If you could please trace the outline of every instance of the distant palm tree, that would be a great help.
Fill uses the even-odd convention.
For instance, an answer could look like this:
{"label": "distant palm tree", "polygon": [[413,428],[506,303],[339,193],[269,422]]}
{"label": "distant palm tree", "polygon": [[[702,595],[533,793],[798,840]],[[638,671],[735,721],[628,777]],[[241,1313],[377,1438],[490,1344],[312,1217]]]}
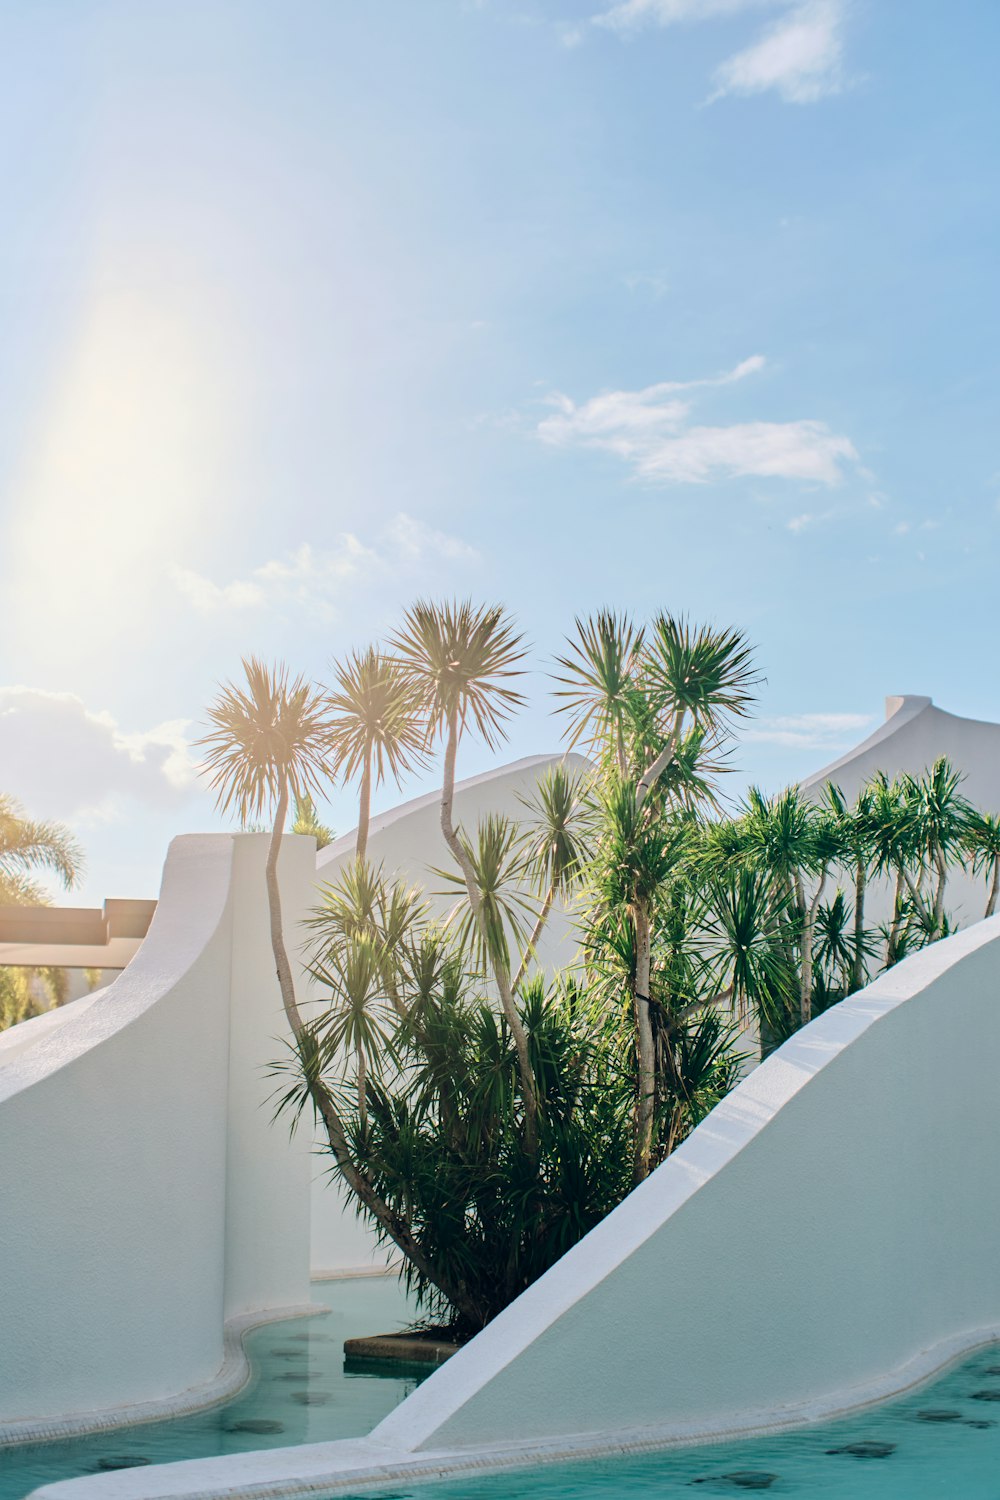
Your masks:
{"label": "distant palm tree", "polygon": [[406,612],[403,624],[390,643],[426,713],[428,741],[439,738],[444,744],[440,816],[443,836],[463,876],[469,903],[488,953],[503,1011],[515,1045],[525,1113],[525,1149],[532,1154],[537,1146],[538,1095],[525,1029],[514,998],[509,967],[497,947],[477,880],[471,848],[454,823],[453,810],[457,753],[462,734],[472,726],[492,750],[505,736],[504,721],[525,700],[509,681],[520,674],[525,652],[524,641],[501,606],[475,606],[469,601],[435,604],[420,600]]}
{"label": "distant palm tree", "polygon": [[541,777],[533,794],[520,800],[533,816],[529,826],[526,859],[528,873],[533,876],[542,905],[513,983],[515,991],[521,982],[533,957],[557,896],[568,897],[578,883],[589,855],[584,824],[584,803],[585,789],[582,777],[573,774],[563,764],[555,764]]}
{"label": "distant palm tree", "polygon": [[976,872],[987,872],[990,884],[984,917],[990,917],[994,915],[1000,890],[1000,816],[988,814],[973,813],[969,819],[967,833],[968,848],[973,858],[973,866]]}
{"label": "distant palm tree", "polygon": [[[83,856],[79,845],[69,830],[59,823],[29,819],[20,804],[8,794],[0,793],[0,905],[50,905],[50,898],[43,885],[31,876],[34,871],[47,870],[56,874],[65,889],[72,888],[82,872]],[[64,1002],[67,990],[65,970],[51,967],[37,968],[2,967],[0,971],[0,1030]]]}
{"label": "distant palm tree", "polygon": [[421,700],[410,676],[393,657],[373,647],[334,662],[334,687],[328,698],[335,768],[348,780],[360,774],[360,806],[355,856],[360,860],[366,858],[372,789],[390,774],[398,785],[405,774],[420,764],[427,735]]}
{"label": "distant palm tree", "polygon": [[57,822],[33,820],[27,817],[21,805],[8,794],[0,793],[0,905],[26,905],[49,904],[43,887],[31,878],[31,871],[48,870],[57,875],[64,888],[69,889],[75,884],[83,870],[83,856],[81,848],[69,830]]}

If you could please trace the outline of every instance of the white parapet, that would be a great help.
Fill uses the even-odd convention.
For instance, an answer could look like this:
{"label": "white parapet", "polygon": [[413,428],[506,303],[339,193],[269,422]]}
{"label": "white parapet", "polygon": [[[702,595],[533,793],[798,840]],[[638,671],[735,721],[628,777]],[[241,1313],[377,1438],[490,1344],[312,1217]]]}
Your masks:
{"label": "white parapet", "polygon": [[[282,1053],[286,1029],[270,951],[263,871],[266,835],[190,835],[173,840],[165,866],[160,902],[148,935],[128,967],[107,989],[0,1035],[0,1264],[4,1269],[0,1316],[0,1440],[127,1419],[130,1412],[171,1401],[218,1376],[224,1357],[224,1324],[308,1303],[309,1149],[307,1133],[272,1127],[266,1066]],[[312,839],[286,838],[278,870],[290,932],[311,898],[315,853]]]}
{"label": "white parapet", "polygon": [[995,1106],[1000,1046],[1000,917],[911,957],[801,1030],[728,1096],[653,1175],[478,1336],[406,1399],[367,1439],[196,1461],[57,1483],[36,1492],[36,1500],[208,1500],[229,1496],[327,1495],[359,1487],[566,1456],[610,1452],[795,1424],[848,1410],[911,1385],[961,1352],[1000,1334],[1000,1125]]}

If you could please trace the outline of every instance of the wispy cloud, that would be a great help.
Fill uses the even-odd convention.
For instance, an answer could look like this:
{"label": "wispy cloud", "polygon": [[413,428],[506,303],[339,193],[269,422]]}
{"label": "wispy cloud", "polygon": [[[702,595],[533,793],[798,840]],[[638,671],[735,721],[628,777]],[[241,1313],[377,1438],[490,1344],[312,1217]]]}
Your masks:
{"label": "wispy cloud", "polygon": [[196,768],[187,736],[188,720],[171,720],[144,731],[126,731],[108,711],[90,709],[78,696],[19,685],[0,687],[0,727],[4,748],[4,787],[20,799],[34,816],[68,818],[85,823],[114,817],[124,797],[150,805],[168,807],[178,802],[193,786]]}
{"label": "wispy cloud", "polygon": [[697,483],[735,477],[785,478],[834,486],[843,480],[845,465],[857,463],[858,455],[850,439],[832,432],[824,422],[810,418],[787,422],[747,421],[726,426],[694,425],[690,419],[694,403],[688,393],[734,384],[764,368],[764,357],[756,354],[722,375],[684,382],[663,382],[638,390],[605,392],[578,405],[561,392],[548,398],[554,411],[537,425],[538,438],[550,445],[579,446],[610,452],[626,462],[638,479],[654,483]]}
{"label": "wispy cloud", "polygon": [[727,95],[751,95],[773,90],[788,103],[807,104],[840,91],[843,86],[844,33],[849,0],[714,0],[619,0],[592,18],[593,25],[625,34],[645,26],[665,27],[731,18],[754,12],[780,12],[767,29],[749,46],[724,60],[714,71],[709,103]]}
{"label": "wispy cloud", "polygon": [[847,747],[873,724],[873,716],[859,713],[825,713],[821,712],[759,719],[754,726],[742,732],[741,738],[749,742],[771,744],[786,747],[834,751],[842,746]]}
{"label": "wispy cloud", "polygon": [[715,87],[709,103],[728,94],[749,95],[774,90],[787,102],[799,104],[812,103],[840,91],[843,86],[843,33],[845,16],[842,0],[806,0],[781,18],[754,44],[724,61],[714,73]]}
{"label": "wispy cloud", "polygon": [[346,585],[361,585],[438,563],[476,563],[479,557],[477,551],[459,538],[427,526],[405,513],[398,513],[381,532],[375,545],[366,545],[353,533],[343,533],[333,549],[316,549],[306,542],[291,552],[255,567],[248,576],[220,583],[189,569],[173,569],[174,583],[198,611],[207,614],[268,609],[295,610],[326,620],[336,618]]}

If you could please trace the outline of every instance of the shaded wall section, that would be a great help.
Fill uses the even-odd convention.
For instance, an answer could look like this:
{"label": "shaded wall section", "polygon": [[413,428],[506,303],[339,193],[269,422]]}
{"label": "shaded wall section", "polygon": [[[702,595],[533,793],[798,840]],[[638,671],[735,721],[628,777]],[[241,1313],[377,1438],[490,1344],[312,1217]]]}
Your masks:
{"label": "shaded wall section", "polygon": [[[260,935],[268,932],[263,870],[267,836],[190,835],[173,840],[165,868],[160,902],[146,941],[122,976],[101,992],[0,1035],[0,1263],[4,1268],[0,1306],[0,1424],[80,1415],[165,1398],[216,1376],[223,1359],[223,1319],[233,1314],[308,1301],[308,1141],[271,1128],[265,1065],[279,1053],[285,1026],[272,962]],[[297,923],[314,879],[314,841],[289,837],[282,848],[280,875],[289,922]]]}

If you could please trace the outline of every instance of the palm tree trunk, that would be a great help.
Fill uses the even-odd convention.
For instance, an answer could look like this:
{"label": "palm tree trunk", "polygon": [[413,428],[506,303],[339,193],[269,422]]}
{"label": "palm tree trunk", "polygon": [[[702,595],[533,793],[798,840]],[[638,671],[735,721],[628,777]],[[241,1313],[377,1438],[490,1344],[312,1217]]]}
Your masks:
{"label": "palm tree trunk", "polygon": [[995,913],[1000,885],[1000,852],[993,857],[992,880],[984,917],[990,917]]}
{"label": "palm tree trunk", "polygon": [[823,868],[817,889],[805,913],[802,940],[800,986],[800,1019],[803,1026],[809,1023],[811,1019],[813,980],[813,953],[816,916],[829,873]]}
{"label": "palm tree trunk", "polygon": [[902,895],[905,876],[903,865],[898,865],[896,871],[893,914],[888,937],[886,957],[886,967],[892,966],[897,960],[899,929],[902,917],[903,905]]}
{"label": "palm tree trunk", "polygon": [[535,926],[519,965],[518,970],[512,983],[512,987],[515,992],[523,978],[531,958],[536,952],[538,943],[548,919],[554,901],[555,891],[554,885],[550,885],[547,892]]}
{"label": "palm tree trunk", "polygon": [[636,1107],[636,1137],[634,1163],[634,1179],[638,1183],[649,1174],[652,1148],[656,1083],[654,1038],[650,1011],[651,939],[649,914],[640,903],[635,909],[636,963],[634,998],[637,1044],[638,1084]]}
{"label": "palm tree trunk", "polygon": [[940,931],[943,915],[945,893],[948,871],[947,860],[943,851],[939,847],[935,853],[935,860],[938,878],[933,907],[934,929],[935,933]]}
{"label": "palm tree trunk", "polygon": [[[536,1085],[530,1059],[527,1036],[516,1005],[508,969],[498,957],[491,953],[490,960],[502,1007],[515,1045],[525,1113],[524,1147],[528,1155],[534,1156],[537,1148],[537,1127],[538,1101]],[[481,898],[471,860],[453,824],[454,786],[458,736],[457,715],[453,712],[449,721],[444,761],[441,800],[441,826],[444,839],[461,869],[471,907],[481,930]]]}
{"label": "palm tree trunk", "polygon": [[[482,1319],[482,1310],[449,1278],[441,1276],[422,1251],[407,1222],[391,1210],[374,1189],[364,1172],[356,1166],[350,1152],[345,1129],[328,1091],[321,1081],[304,1067],[310,1094],[323,1122],[331,1152],[338,1168],[350,1187],[408,1260],[463,1315],[476,1321]],[[295,995],[293,977],[284,941],[277,865],[289,802],[288,785],[284,784],[280,791],[265,866],[271,944],[284,1011],[304,1064],[302,1053],[307,1031]]]}
{"label": "palm tree trunk", "polygon": [[676,709],[673,722],[665,745],[657,756],[641,777],[636,787],[636,809],[640,810],[650,792],[672,759],[679,739],[683,721],[684,709]]}
{"label": "palm tree trunk", "polygon": [[371,750],[366,753],[360,791],[359,821],[357,833],[355,858],[359,861],[366,859],[370,819],[371,787]]}
{"label": "palm tree trunk", "polygon": [[851,992],[855,992],[862,987],[864,964],[864,912],[866,893],[866,869],[863,859],[857,858],[855,865],[855,892],[853,950],[850,979]]}

